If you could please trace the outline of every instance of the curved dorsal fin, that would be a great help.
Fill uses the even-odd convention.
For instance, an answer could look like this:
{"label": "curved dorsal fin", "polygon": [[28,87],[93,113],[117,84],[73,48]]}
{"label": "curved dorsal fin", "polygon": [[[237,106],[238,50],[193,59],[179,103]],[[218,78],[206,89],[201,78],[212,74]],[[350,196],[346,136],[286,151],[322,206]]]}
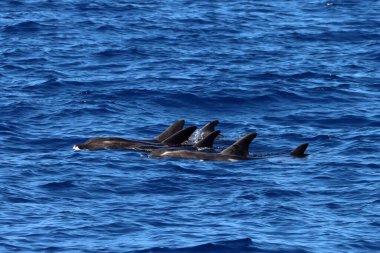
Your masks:
{"label": "curved dorsal fin", "polygon": [[183,120],[179,120],[175,122],[165,130],[158,136],[155,139],[156,141],[161,142],[168,138],[179,131],[182,130],[185,123],[185,121]]}
{"label": "curved dorsal fin", "polygon": [[257,135],[257,133],[253,132],[255,133],[251,133],[243,137],[225,149],[221,152],[221,154],[226,155],[240,156],[244,157],[248,156],[249,151],[248,153],[249,146],[250,144]]}
{"label": "curved dorsal fin", "polygon": [[193,133],[196,129],[196,126],[192,126],[188,127],[179,131],[161,142],[162,143],[169,146],[175,146],[180,145],[184,142],[189,139],[189,138]]}
{"label": "curved dorsal fin", "polygon": [[201,128],[199,132],[199,136],[202,138],[203,138],[207,136],[211,133],[215,131],[215,126],[219,124],[219,121],[217,120],[213,120],[215,121],[212,121],[208,123]]}
{"label": "curved dorsal fin", "polygon": [[305,152],[308,146],[308,143],[303,143],[305,144],[302,144],[295,148],[290,154],[296,157],[304,157],[308,155],[309,154],[305,154]]}
{"label": "curved dorsal fin", "polygon": [[213,146],[214,141],[216,137],[220,134],[220,131],[219,130],[215,131],[214,131],[209,134],[204,138],[192,146],[195,148],[212,148]]}

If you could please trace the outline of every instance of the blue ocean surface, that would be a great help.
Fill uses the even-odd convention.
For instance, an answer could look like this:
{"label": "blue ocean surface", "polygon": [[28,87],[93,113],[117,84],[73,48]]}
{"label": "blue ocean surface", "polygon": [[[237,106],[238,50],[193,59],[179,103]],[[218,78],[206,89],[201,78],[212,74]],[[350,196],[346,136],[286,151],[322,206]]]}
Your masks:
{"label": "blue ocean surface", "polygon": [[[380,252],[380,0],[285,1],[169,0],[114,1],[98,0],[1,0],[0,9],[0,252],[128,252],[142,253],[281,252],[305,253],[350,252]],[[250,154],[286,153],[301,143],[309,143],[308,157],[300,159],[285,155],[256,160],[228,162],[148,158],[146,152],[122,150],[74,151],[71,147],[92,137],[116,136],[131,139],[152,139],[177,119],[186,119],[186,126],[201,126],[212,120],[218,119],[223,141],[233,141],[255,130],[259,134],[250,147]]]}

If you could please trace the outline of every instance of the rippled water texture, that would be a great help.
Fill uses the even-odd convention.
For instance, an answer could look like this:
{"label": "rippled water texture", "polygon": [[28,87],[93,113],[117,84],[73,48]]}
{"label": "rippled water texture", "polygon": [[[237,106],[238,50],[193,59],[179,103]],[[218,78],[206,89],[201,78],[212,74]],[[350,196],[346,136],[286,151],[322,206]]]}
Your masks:
{"label": "rippled water texture", "polygon": [[[380,181],[379,176],[380,122],[380,1],[273,1],[183,1],[125,1],[85,0],[80,1],[4,0],[0,2],[0,143],[0,248],[2,252],[310,252],[380,252]],[[124,151],[77,152],[72,150],[73,145],[95,136],[114,136],[136,139],[151,139],[176,119],[185,119],[187,126],[194,124],[199,126],[218,118],[223,140],[234,140],[252,131],[257,131],[258,136],[250,147],[250,154],[286,152],[301,143],[308,142],[310,156],[305,159],[297,159],[286,156],[230,163],[189,160],[148,158],[144,152]]]}

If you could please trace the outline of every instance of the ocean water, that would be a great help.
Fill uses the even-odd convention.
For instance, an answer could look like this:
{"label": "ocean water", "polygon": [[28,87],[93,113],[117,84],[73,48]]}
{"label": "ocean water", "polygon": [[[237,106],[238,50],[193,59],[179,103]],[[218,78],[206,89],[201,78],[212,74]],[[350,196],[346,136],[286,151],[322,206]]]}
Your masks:
{"label": "ocean water", "polygon": [[[0,252],[152,252],[156,253],[191,252],[380,252],[380,247],[380,71],[380,1],[335,0],[331,1],[252,1],[120,0],[116,1],[94,0],[2,0],[0,4],[0,246]],[[71,147],[91,137],[114,136],[135,139],[151,139],[177,119],[186,119],[186,125],[201,125],[218,118],[224,140],[235,140],[249,132],[257,131],[258,136],[250,146],[250,154],[287,152],[299,144],[308,142],[310,156],[304,159],[281,156],[241,162],[209,162],[193,160],[148,158],[143,151],[105,151],[83,152],[73,151]]]}

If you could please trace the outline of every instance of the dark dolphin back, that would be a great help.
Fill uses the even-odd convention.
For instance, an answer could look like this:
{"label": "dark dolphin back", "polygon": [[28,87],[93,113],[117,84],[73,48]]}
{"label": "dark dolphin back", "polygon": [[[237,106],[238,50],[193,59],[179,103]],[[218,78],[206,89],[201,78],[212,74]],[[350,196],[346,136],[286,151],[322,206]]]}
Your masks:
{"label": "dark dolphin back", "polygon": [[163,144],[170,146],[176,146],[180,145],[184,142],[188,140],[191,135],[193,134],[196,129],[196,126],[191,126],[179,131],[173,135],[161,142]]}
{"label": "dark dolphin back", "polygon": [[195,148],[212,148],[214,143],[215,138],[220,134],[220,131],[218,130],[216,131],[214,131],[209,134],[204,138],[198,142],[194,145],[192,146]]}
{"label": "dark dolphin back", "polygon": [[174,134],[183,129],[185,122],[184,120],[178,120],[170,126],[158,136],[155,139],[156,141],[161,142],[165,140]]}
{"label": "dark dolphin back", "polygon": [[298,157],[304,157],[308,155],[309,154],[305,154],[305,152],[308,146],[308,143],[303,143],[305,144],[302,144],[295,148],[291,153],[291,155]]}
{"label": "dark dolphin back", "polygon": [[116,137],[99,137],[95,138],[92,138],[81,144],[74,145],[74,149],[77,150],[90,150],[109,149],[116,149],[125,147],[130,145],[131,142],[125,139]]}
{"label": "dark dolphin back", "polygon": [[251,133],[243,137],[222,151],[221,154],[226,155],[239,156],[243,157],[247,157],[249,153],[248,151],[249,147],[250,144],[257,135],[257,133]]}

